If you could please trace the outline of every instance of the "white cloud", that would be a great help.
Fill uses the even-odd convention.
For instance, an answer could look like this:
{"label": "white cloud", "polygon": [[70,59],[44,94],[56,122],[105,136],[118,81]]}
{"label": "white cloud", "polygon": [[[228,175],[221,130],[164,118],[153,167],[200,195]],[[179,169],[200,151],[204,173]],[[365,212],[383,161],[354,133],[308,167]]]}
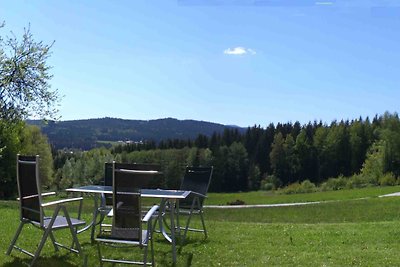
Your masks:
{"label": "white cloud", "polygon": [[318,1],[314,3],[317,5],[333,5],[334,3],[330,1]]}
{"label": "white cloud", "polygon": [[248,54],[255,55],[256,53],[256,51],[250,48],[240,47],[237,47],[233,48],[229,48],[224,50],[224,54],[231,55],[243,55]]}

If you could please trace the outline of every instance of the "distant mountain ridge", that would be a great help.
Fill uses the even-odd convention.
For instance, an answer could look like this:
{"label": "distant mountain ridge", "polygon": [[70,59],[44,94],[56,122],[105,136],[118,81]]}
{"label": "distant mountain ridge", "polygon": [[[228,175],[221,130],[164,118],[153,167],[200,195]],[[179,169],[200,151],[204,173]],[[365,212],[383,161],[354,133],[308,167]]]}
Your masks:
{"label": "distant mountain ridge", "polygon": [[225,128],[236,128],[243,132],[244,128],[203,121],[189,120],[180,120],[173,118],[169,118],[150,120],[130,120],[106,117],[97,119],[77,120],[51,122],[45,123],[39,120],[27,120],[28,124],[39,126],[44,134],[48,136],[49,141],[56,149],[69,148],[91,149],[97,146],[99,141],[107,141],[111,142],[131,140],[132,141],[141,141],[152,140],[156,142],[168,139],[194,139],[200,134],[210,136],[215,132],[223,132]]}

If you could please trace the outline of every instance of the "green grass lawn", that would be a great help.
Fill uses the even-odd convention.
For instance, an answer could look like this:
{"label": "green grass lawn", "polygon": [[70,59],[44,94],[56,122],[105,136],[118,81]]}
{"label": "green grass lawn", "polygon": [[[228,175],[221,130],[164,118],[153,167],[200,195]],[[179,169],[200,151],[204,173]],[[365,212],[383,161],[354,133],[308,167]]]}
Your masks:
{"label": "green grass lawn", "polygon": [[275,191],[258,191],[245,193],[227,193],[223,194],[219,193],[209,193],[205,205],[225,205],[229,202],[232,202],[236,200],[242,200],[247,204],[271,204],[284,203],[307,202],[319,201],[344,200],[371,197],[376,197],[382,195],[400,191],[400,186],[388,186],[386,187],[369,187],[355,190],[351,189],[332,191],[303,194],[294,194],[290,195],[284,194],[280,194]]}
{"label": "green grass lawn", "polygon": [[[400,187],[383,187],[294,195],[280,195],[264,192],[254,192],[234,194],[210,194],[206,204],[216,205],[240,199],[249,204],[256,204],[315,201],[329,201],[323,203],[304,206],[240,209],[206,209],[206,221],[210,237],[204,241],[202,234],[190,233],[185,245],[179,248],[177,266],[400,266],[400,258],[396,256],[400,248],[400,197],[377,198],[378,195],[400,191]],[[17,201],[1,201],[0,206],[0,234],[2,242],[0,242],[0,266],[26,266],[29,258],[15,249],[11,256],[6,256],[5,252],[18,224],[18,216]],[[51,243],[47,242],[37,266],[79,266],[80,258],[63,250],[55,254]],[[154,246],[157,266],[171,266],[171,246],[157,233]],[[78,237],[89,260],[89,266],[98,266],[97,249],[90,242],[89,232],[77,236]],[[38,230],[26,228],[19,240],[25,248],[34,249],[40,237]],[[68,231],[56,233],[56,237],[68,245],[69,241]],[[85,202],[86,220],[90,217],[89,213],[92,202],[88,198]],[[129,251],[113,251],[123,256],[130,255]],[[200,224],[196,218],[195,224]]]}

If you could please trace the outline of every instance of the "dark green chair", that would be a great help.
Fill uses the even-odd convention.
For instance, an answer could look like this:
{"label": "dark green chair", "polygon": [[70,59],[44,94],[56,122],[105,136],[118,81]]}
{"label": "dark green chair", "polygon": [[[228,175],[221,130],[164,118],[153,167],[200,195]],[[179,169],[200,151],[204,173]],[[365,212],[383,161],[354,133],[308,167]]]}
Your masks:
{"label": "dark green chair", "polygon": [[[212,176],[213,171],[213,167],[187,167],[180,188],[180,190],[192,192],[187,198],[177,201],[176,209],[177,215],[177,225],[180,229],[184,231],[182,241],[184,241],[186,237],[188,231],[203,232],[207,239],[207,232],[204,220],[203,212],[203,202],[206,197]],[[192,228],[189,227],[193,215],[199,215],[201,220],[202,225],[202,229]],[[180,221],[186,216],[186,220],[184,224],[184,227],[180,227]]]}
{"label": "dark green chair", "polygon": [[[113,201],[112,194],[102,194],[101,197],[99,210],[100,216],[100,223],[99,221],[100,228],[100,232],[104,231],[108,231],[111,226],[110,224],[103,223],[106,216],[110,217]],[[160,166],[156,164],[142,163],[115,163],[120,167],[129,170],[141,170],[156,171],[160,172]],[[113,186],[113,163],[105,163],[104,168],[104,186]],[[147,183],[146,188],[152,188],[156,187],[157,180],[154,175]],[[91,230],[94,231],[94,226]],[[158,178],[160,175],[157,175]],[[94,233],[91,235],[94,236]]]}
{"label": "dark green chair", "polygon": [[[54,192],[46,193],[41,193],[41,182],[39,174],[39,156],[27,156],[17,155],[17,182],[19,195],[20,217],[20,223],[8,249],[6,254],[10,256],[11,250],[15,249],[28,255],[33,258],[29,266],[33,266],[39,256],[48,237],[50,237],[55,250],[58,251],[59,247],[67,249],[83,256],[80,244],[77,238],[76,231],[77,227],[85,225],[85,221],[79,219],[71,218],[64,204],[75,201],[82,201],[82,197],[76,198],[66,199],[45,203],[41,202],[43,197],[56,194]],[[28,251],[16,245],[17,240],[23,228],[27,224],[31,224],[36,228],[42,230],[43,234],[41,240],[34,253]],[[66,246],[57,242],[53,233],[55,230],[69,229],[72,237],[72,246]],[[44,208],[55,207],[51,217],[46,217]],[[61,210],[65,216],[59,215]]]}
{"label": "dark green chair", "polygon": [[[142,213],[141,196],[140,192],[141,188],[147,188],[148,185],[155,173],[141,170],[129,169],[127,164],[119,164],[114,162],[112,166],[113,174],[113,205],[112,203],[113,213],[111,230],[107,232],[103,231],[95,239],[98,243],[98,249],[100,264],[101,267],[103,262],[129,264],[145,265],[150,264],[154,267],[154,254],[152,233],[153,233],[152,219],[158,208],[157,204],[153,206],[143,217]],[[127,246],[132,247],[136,246],[143,250],[143,259],[139,261],[136,259],[133,260],[109,258],[103,257],[101,250],[102,245],[107,245],[112,247]],[[149,245],[150,245],[151,261],[149,264],[147,258]]]}

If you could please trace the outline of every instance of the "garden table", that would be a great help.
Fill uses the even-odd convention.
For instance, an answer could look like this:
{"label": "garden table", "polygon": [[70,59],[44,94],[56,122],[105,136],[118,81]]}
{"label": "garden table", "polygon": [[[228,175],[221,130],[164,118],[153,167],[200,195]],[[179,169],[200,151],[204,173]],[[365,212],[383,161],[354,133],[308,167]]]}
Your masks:
{"label": "garden table", "polygon": [[[172,245],[172,251],[173,263],[176,264],[176,229],[179,234],[179,227],[175,227],[175,207],[176,201],[180,199],[185,199],[189,195],[196,192],[176,190],[154,189],[141,189],[141,197],[152,198],[157,198],[161,199],[159,216],[158,217],[159,222],[160,230],[163,235]],[[82,229],[78,230],[78,234],[87,230],[91,227],[91,238],[93,242],[94,236],[96,221],[99,211],[98,199],[100,194],[112,194],[112,186],[90,185],[66,189],[67,192],[72,192],[84,194],[85,193],[94,193],[94,202],[93,217],[91,222]],[[163,223],[162,214],[165,210],[168,202],[172,204],[169,205],[170,211],[170,226],[171,232],[170,237],[166,232]],[[80,215],[82,208],[80,205],[79,210]]]}

